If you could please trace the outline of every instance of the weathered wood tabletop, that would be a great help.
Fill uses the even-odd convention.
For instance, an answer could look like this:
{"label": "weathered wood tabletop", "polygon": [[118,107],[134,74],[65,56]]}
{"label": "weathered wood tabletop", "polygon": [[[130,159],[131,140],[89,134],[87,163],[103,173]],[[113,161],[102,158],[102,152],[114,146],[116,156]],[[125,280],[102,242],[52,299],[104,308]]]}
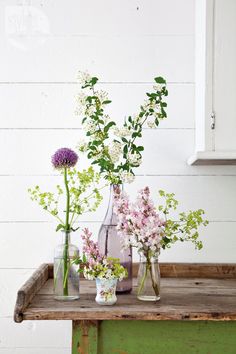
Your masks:
{"label": "weathered wood tabletop", "polygon": [[[112,322],[117,320],[143,322],[151,320],[169,323],[169,321],[178,322],[203,321],[236,321],[236,265],[192,264],[161,264],[161,300],[157,302],[144,302],[137,299],[135,293],[135,285],[132,294],[118,295],[118,300],[115,306],[107,306],[103,307],[96,304],[95,299],[96,291],[94,282],[82,279],[80,287],[80,299],[72,302],[64,302],[53,300],[53,272],[52,265],[45,264],[41,266],[18,292],[14,317],[16,323],[25,320],[73,320],[73,326],[73,346],[72,353],[108,353],[110,352],[98,349],[98,339],[96,339],[96,349],[89,351],[88,342],[84,343],[80,338],[89,338],[89,328],[96,328],[96,338],[98,338],[98,323],[105,322]],[[134,274],[137,270],[137,266],[134,266]],[[136,353],[131,349],[127,353]],[[151,349],[147,354],[155,352]],[[231,353],[231,351],[224,351],[224,353]],[[84,347],[83,351],[78,349]],[[146,354],[141,351],[137,353]],[[134,285],[136,280],[134,277]]]}

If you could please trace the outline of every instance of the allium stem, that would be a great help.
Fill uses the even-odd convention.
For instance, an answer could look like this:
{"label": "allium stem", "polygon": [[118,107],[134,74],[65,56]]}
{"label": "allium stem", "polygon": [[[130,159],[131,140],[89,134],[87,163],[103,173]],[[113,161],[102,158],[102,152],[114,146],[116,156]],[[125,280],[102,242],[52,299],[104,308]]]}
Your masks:
{"label": "allium stem", "polygon": [[65,231],[70,231],[69,219],[70,205],[70,196],[68,183],[67,176],[67,168],[64,168],[64,180],[66,191],[66,214],[65,227]]}
{"label": "allium stem", "polygon": [[68,255],[69,237],[70,227],[69,223],[70,203],[70,196],[68,183],[67,176],[67,168],[64,168],[64,180],[66,192],[66,211],[65,230],[65,241],[63,259],[64,257],[63,282],[63,294],[64,296],[68,296]]}

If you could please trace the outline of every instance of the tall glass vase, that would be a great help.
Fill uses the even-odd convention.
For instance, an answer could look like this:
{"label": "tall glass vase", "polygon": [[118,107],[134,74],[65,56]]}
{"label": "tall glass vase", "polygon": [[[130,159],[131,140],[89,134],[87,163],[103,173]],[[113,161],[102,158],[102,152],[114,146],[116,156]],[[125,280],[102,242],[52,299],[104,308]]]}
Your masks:
{"label": "tall glass vase", "polygon": [[117,217],[114,211],[114,196],[116,188],[121,188],[122,190],[122,185],[110,185],[110,195],[108,207],[104,220],[100,228],[98,236],[98,242],[99,250],[101,253],[111,257],[118,258],[120,259],[120,263],[127,269],[128,273],[128,277],[117,284],[117,293],[127,293],[131,292],[132,288],[132,252],[131,248],[127,250],[122,250],[120,238],[117,231]]}
{"label": "tall glass vase", "polygon": [[74,300],[79,298],[79,275],[78,270],[79,266],[73,263],[73,259],[79,256],[79,251],[77,247],[71,243],[70,236],[70,232],[62,231],[62,243],[55,248],[54,261],[54,299],[59,300],[67,301]]}

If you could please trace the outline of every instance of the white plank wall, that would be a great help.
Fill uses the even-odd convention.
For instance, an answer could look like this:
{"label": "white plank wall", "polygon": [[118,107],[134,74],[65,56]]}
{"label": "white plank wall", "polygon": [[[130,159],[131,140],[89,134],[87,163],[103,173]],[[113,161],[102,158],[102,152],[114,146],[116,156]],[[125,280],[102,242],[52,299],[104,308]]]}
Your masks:
{"label": "white plank wall", "polygon": [[[153,76],[162,75],[166,77],[169,89],[168,106],[168,118],[156,131],[145,129],[143,140],[145,148],[143,165],[138,169],[135,183],[127,188],[133,196],[143,186],[150,185],[156,201],[158,188],[175,192],[182,205],[181,211],[185,209],[204,208],[210,221],[208,228],[201,230],[205,248],[198,253],[189,245],[179,245],[161,255],[161,260],[171,262],[235,262],[236,246],[236,214],[235,210],[236,194],[236,166],[189,166],[185,163],[194,148],[194,32],[195,0],[119,0],[69,0],[0,0],[0,223],[0,354],[70,354],[71,322],[25,322],[21,324],[14,324],[12,319],[13,309],[17,289],[42,262],[52,261],[54,247],[59,241],[53,221],[31,202],[27,194],[28,187],[38,184],[47,189],[53,188],[60,178],[50,166],[50,156],[58,147],[67,146],[74,148],[82,133],[78,117],[74,114],[75,106],[74,96],[79,89],[75,79],[77,71],[86,69],[101,78],[101,87],[108,91],[113,102],[109,112],[117,121],[122,122],[124,115],[135,113],[151,84]],[[96,236],[106,207],[108,195],[106,190],[103,204],[95,214],[80,217],[81,226],[89,225]],[[26,16],[22,21],[21,10],[27,11],[27,6],[33,6],[33,15],[30,26]],[[85,159],[81,157],[78,166],[86,166]],[[74,235],[74,242],[80,245],[79,235]]]}

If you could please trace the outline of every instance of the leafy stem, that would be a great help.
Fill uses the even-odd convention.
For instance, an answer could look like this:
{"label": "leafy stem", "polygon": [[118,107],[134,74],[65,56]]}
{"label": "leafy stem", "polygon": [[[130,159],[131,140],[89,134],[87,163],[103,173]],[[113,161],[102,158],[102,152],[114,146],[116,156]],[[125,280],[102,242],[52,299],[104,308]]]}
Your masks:
{"label": "leafy stem", "polygon": [[64,168],[64,180],[66,192],[66,215],[65,226],[65,230],[66,232],[70,230],[69,220],[70,208],[70,193],[68,184],[67,175],[67,168]]}

